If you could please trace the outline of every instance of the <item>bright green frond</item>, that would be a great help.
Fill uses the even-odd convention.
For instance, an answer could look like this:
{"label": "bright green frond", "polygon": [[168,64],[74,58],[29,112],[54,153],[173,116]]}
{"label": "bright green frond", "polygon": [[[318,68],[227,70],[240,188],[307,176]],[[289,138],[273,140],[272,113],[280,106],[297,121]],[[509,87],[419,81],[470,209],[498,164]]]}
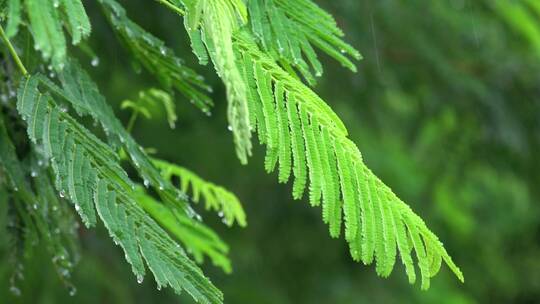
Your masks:
{"label": "bright green frond", "polygon": [[314,46],[326,53],[351,70],[356,72],[356,67],[350,58],[358,60],[362,57],[359,52],[341,39],[345,35],[338,27],[332,16],[323,10],[310,0],[249,0],[248,5],[250,16],[251,29],[261,48],[268,53],[286,69],[290,66],[295,67],[309,83],[313,84],[315,80],[313,73],[318,77],[322,75],[323,68],[317,57]]}
{"label": "bright green frond", "polygon": [[[377,273],[385,278],[392,272],[398,251],[406,267],[406,271],[410,281],[415,282],[415,276],[407,236],[407,231],[413,242],[422,279],[422,289],[429,287],[429,278],[439,270],[441,260],[445,261],[452,271],[462,280],[462,274],[449,257],[444,248],[420,218],[366,167],[359,151],[355,144],[347,138],[347,132],[343,124],[327,104],[302,83],[280,67],[271,57],[260,51],[254,40],[246,31],[236,33],[234,45],[237,53],[242,57],[237,60],[244,70],[254,69],[254,73],[244,73],[255,78],[259,93],[250,106],[262,109],[249,109],[256,114],[257,126],[264,121],[266,136],[260,141],[268,146],[269,154],[273,155],[276,143],[280,142],[279,135],[285,130],[291,131],[286,136],[291,139],[289,146],[293,156],[293,171],[295,178],[293,186],[293,197],[300,198],[305,185],[309,184],[309,198],[311,205],[316,206],[323,202],[323,220],[330,225],[330,233],[334,238],[340,235],[342,216],[345,223],[345,238],[349,244],[352,257],[369,265],[375,259]],[[288,114],[287,119],[268,109],[281,108],[283,92],[286,96],[285,100]],[[278,162],[284,161],[283,167],[289,167],[288,159],[277,157]],[[273,87],[280,88],[272,92]],[[310,179],[306,183],[306,174]],[[277,123],[282,124],[274,128]]]}
{"label": "bright green frond", "polygon": [[222,80],[226,89],[228,104],[227,114],[229,126],[233,133],[237,156],[244,165],[251,154],[252,145],[251,141],[250,118],[248,107],[247,88],[242,76],[242,71],[238,68],[232,42],[232,35],[246,22],[246,9],[244,3],[238,0],[176,0],[170,5],[183,6],[186,11],[185,26],[191,38],[194,52],[204,64],[207,60],[207,53],[213,63],[217,73]]}
{"label": "bright green frond", "polygon": [[183,167],[160,160],[154,159],[153,162],[161,171],[165,179],[170,180],[174,177],[180,179],[180,189],[186,193],[191,193],[192,200],[197,203],[204,199],[206,209],[217,211],[223,219],[223,222],[229,226],[233,225],[235,221],[242,227],[246,226],[246,215],[239,200],[234,194],[222,187],[203,179],[191,171]]}
{"label": "bright green frond", "polygon": [[124,100],[121,104],[121,109],[130,109],[135,112],[141,114],[148,119],[152,118],[152,113],[159,112],[162,107],[163,109],[168,123],[171,129],[175,128],[177,119],[175,103],[167,92],[155,88],[151,88],[140,92],[139,91],[138,97],[135,102],[130,100]]}

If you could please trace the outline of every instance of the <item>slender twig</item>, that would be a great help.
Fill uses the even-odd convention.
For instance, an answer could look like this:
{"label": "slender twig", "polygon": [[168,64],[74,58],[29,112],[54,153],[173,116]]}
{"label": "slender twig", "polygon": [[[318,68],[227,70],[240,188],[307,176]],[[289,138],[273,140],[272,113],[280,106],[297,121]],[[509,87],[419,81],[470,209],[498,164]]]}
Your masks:
{"label": "slender twig", "polygon": [[2,27],[0,25],[0,35],[2,39],[8,48],[10,53],[18,67],[24,76],[28,76],[28,73],[22,62],[16,52],[13,46],[9,40]]}
{"label": "slender twig", "polygon": [[127,132],[130,134],[138,117],[138,113],[140,113],[136,110],[133,110],[133,111],[128,122],[128,125],[126,127]]}
{"label": "slender twig", "polygon": [[155,0],[158,2],[164,5],[168,8],[175,12],[176,13],[182,16],[185,15],[185,11],[176,6],[172,4],[167,0]]}

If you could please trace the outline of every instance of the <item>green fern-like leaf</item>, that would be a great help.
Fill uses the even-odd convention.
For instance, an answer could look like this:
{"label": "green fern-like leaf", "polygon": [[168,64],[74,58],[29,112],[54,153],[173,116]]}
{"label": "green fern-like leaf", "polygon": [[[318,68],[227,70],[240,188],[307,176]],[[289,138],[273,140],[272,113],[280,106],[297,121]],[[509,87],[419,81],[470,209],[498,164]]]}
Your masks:
{"label": "green fern-like leaf", "polygon": [[21,1],[19,0],[9,0],[7,4],[8,9],[7,16],[6,35],[10,38],[16,35],[21,21]]}
{"label": "green fern-like leaf", "polygon": [[59,277],[69,289],[75,288],[69,280],[71,271],[78,261],[80,256],[76,229],[76,222],[71,212],[64,203],[59,200],[43,161],[38,160],[37,153],[31,153],[29,161],[24,161],[19,160],[13,144],[7,132],[3,114],[0,114],[0,171],[9,179],[12,199],[16,201],[16,211],[21,220],[21,225],[25,231],[24,240],[33,246],[25,247],[31,250],[37,242],[43,242]]}
{"label": "green fern-like leaf", "polygon": [[142,114],[145,118],[149,119],[153,118],[151,112],[156,109],[160,105],[162,106],[165,112],[168,123],[171,129],[174,129],[177,121],[176,108],[171,96],[166,92],[156,88],[152,88],[139,92],[136,102],[128,99],[123,101],[121,105],[121,109],[130,109],[137,114]]}
{"label": "green fern-like leaf", "polygon": [[94,226],[97,216],[102,220],[115,242],[122,247],[138,281],[142,281],[145,272],[144,261],[153,274],[159,288],[170,285],[177,293],[185,289],[194,299],[203,303],[222,303],[222,293],[213,286],[198,267],[187,257],[185,253],[152,218],[148,216],[133,195],[135,185],[120,166],[117,154],[64,111],[55,102],[50,95],[41,92],[38,87],[43,78],[31,76],[22,82],[18,94],[17,109],[27,124],[27,131],[30,139],[36,144],[44,145],[44,155],[51,163],[56,179],[56,188],[61,196],[68,197],[87,226]]}
{"label": "green fern-like leaf", "polygon": [[[280,162],[279,171],[283,181],[290,171],[290,162],[287,158],[287,152],[281,152],[284,156],[280,158],[277,143],[290,141],[288,148],[292,151],[294,180],[292,197],[301,198],[305,185],[309,185],[309,202],[314,206],[322,205],[324,221],[329,224],[331,236],[338,237],[344,220],[345,238],[349,244],[353,259],[368,264],[375,261],[377,273],[386,278],[393,269],[398,251],[405,266],[411,283],[415,281],[414,267],[411,251],[415,250],[422,279],[422,289],[428,288],[430,279],[441,265],[432,261],[444,260],[461,281],[463,276],[440,242],[420,218],[366,167],[357,146],[347,138],[347,131],[341,121],[328,105],[307,87],[284,70],[268,55],[260,51],[255,42],[248,32],[244,31],[234,35],[235,50],[244,74],[244,78],[250,88],[257,88],[258,94],[249,95],[255,99],[249,103],[255,118],[254,126],[260,135],[261,142],[267,146],[266,170],[272,171],[276,160]],[[275,114],[275,109],[283,109],[283,98],[285,98],[288,116]]]}
{"label": "green fern-like leaf", "polygon": [[186,216],[182,213],[176,212],[155,201],[152,197],[147,195],[140,188],[134,194],[137,201],[144,209],[147,212],[153,216],[159,224],[170,232],[176,239],[180,240],[190,255],[192,255],[198,263],[203,263],[205,254],[211,259],[213,264],[222,268],[227,274],[232,271],[231,263],[227,255],[229,248],[213,231],[202,223]]}
{"label": "green fern-like leaf", "polygon": [[194,53],[199,57],[199,61],[203,63],[207,62],[209,57],[213,63],[217,73],[223,81],[226,88],[228,104],[227,114],[230,127],[233,133],[237,156],[243,164],[247,163],[252,148],[249,115],[247,101],[247,89],[242,79],[241,73],[237,66],[232,43],[232,35],[247,22],[247,10],[243,1],[237,0],[173,0],[167,3],[178,8],[184,7],[186,11],[185,26],[191,38]]}
{"label": "green fern-like leaf", "polygon": [[293,66],[300,72],[309,83],[314,84],[313,71],[316,76],[322,76],[323,68],[317,57],[314,46],[332,57],[352,71],[356,71],[356,67],[349,57],[357,60],[361,58],[360,53],[341,39],[345,35],[337,26],[332,16],[323,10],[310,0],[250,0],[248,4],[252,32],[262,49],[273,56],[285,68]]}
{"label": "green fern-like leaf", "polygon": [[203,179],[191,171],[183,167],[160,160],[155,159],[154,164],[161,169],[162,175],[169,180],[174,177],[180,179],[180,187],[183,192],[191,194],[193,201],[197,203],[204,198],[206,210],[213,210],[218,211],[223,218],[224,223],[229,226],[233,225],[235,221],[242,227],[246,226],[246,216],[240,202],[236,196],[224,188],[207,181]]}
{"label": "green fern-like leaf", "polygon": [[190,206],[186,203],[186,195],[173,186],[170,182],[164,179],[157,168],[153,165],[151,160],[143,149],[138,145],[130,134],[125,129],[103,97],[99,92],[96,85],[84,70],[75,62],[71,60],[57,76],[62,84],[62,88],[58,87],[55,83],[42,76],[37,76],[40,82],[61,99],[70,103],[79,115],[89,115],[96,121],[100,123],[108,138],[110,143],[114,147],[123,147],[136,170],[144,181],[145,186],[152,187],[157,192],[164,203],[171,207],[181,207],[187,215],[192,215],[193,211]]}
{"label": "green fern-like leaf", "polygon": [[82,2],[78,0],[61,0],[61,3],[60,3],[65,10],[70,30],[72,37],[72,43],[75,45],[81,42],[85,38],[89,36],[91,32],[91,25]]}
{"label": "green fern-like leaf", "polygon": [[[72,37],[73,44],[77,44],[90,35],[91,30],[91,26],[81,0],[24,0],[25,7],[29,18],[30,28],[34,38],[35,43],[34,47],[42,52],[43,56],[46,60],[51,59],[54,67],[58,70],[62,69],[66,60],[66,40],[62,29],[64,16],[67,16],[67,25]],[[19,18],[20,16],[17,9],[19,4],[18,1],[12,1],[10,5],[13,11],[12,17]],[[16,33],[16,28],[19,20],[14,19],[13,24],[10,30],[12,34]]]}
{"label": "green fern-like leaf", "polygon": [[174,51],[167,47],[162,41],[143,29],[128,18],[123,7],[113,0],[99,0],[113,28],[133,56],[147,71],[155,76],[165,88],[173,88],[185,96],[192,103],[209,115],[213,102],[204,92],[211,92],[211,87],[206,84],[203,78],[190,68],[186,67],[181,59],[175,56]]}

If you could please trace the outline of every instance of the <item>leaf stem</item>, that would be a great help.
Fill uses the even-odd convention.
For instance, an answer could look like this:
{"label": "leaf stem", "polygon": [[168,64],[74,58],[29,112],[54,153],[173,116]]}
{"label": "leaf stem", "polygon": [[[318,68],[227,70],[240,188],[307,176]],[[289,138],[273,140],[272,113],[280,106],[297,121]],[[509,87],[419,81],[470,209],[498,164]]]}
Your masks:
{"label": "leaf stem", "polygon": [[127,132],[130,134],[134,126],[136,120],[138,116],[138,111],[134,110],[133,111],[128,122],[128,125],[126,127]]}
{"label": "leaf stem", "polygon": [[13,46],[9,40],[2,27],[1,25],[0,28],[0,35],[2,39],[8,48],[10,53],[18,67],[24,76],[28,76],[28,73],[21,60],[17,54]]}
{"label": "leaf stem", "polygon": [[155,0],[158,2],[164,5],[171,10],[178,14],[182,16],[185,15],[185,11],[169,2],[168,0]]}

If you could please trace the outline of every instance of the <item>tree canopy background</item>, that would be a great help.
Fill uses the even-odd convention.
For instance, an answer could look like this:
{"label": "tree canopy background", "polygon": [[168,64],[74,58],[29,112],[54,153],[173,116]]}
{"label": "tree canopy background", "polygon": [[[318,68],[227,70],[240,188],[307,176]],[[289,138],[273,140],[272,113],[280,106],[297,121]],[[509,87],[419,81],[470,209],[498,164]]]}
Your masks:
{"label": "tree canopy background", "polygon": [[[134,128],[134,136],[143,146],[156,148],[162,158],[189,166],[207,178],[232,190],[243,202],[248,218],[248,229],[227,227],[214,217],[200,210],[206,222],[228,242],[234,271],[229,276],[208,262],[203,265],[205,272],[224,293],[227,303],[529,303],[540,300],[540,135],[540,7],[534,0],[513,1],[469,0],[421,1],[338,0],[316,2],[332,13],[347,35],[346,39],[364,55],[355,74],[322,55],[326,70],[315,89],[328,102],[349,128],[351,139],[358,144],[368,166],[421,216],[444,243],[446,248],[466,276],[463,285],[444,267],[427,292],[409,285],[403,275],[392,274],[388,280],[377,277],[373,269],[351,261],[345,242],[331,239],[317,209],[292,200],[289,185],[276,184],[275,177],[264,173],[262,147],[255,148],[255,156],[246,167],[239,164],[227,126],[225,93],[222,85],[209,69],[197,65],[179,18],[163,7],[146,1],[122,1],[131,17],[146,29],[167,42],[214,87],[212,116],[207,117],[180,96],[176,96],[178,123],[176,130],[168,129],[166,119],[139,120]],[[158,292],[152,279],[138,285],[119,249],[111,243],[102,227],[97,230],[79,229],[84,256],[72,275],[78,292],[70,298],[49,265],[38,255],[25,258],[21,295],[15,296],[9,292],[10,262],[6,233],[0,233],[0,298],[3,303],[169,303],[180,302],[170,289]],[[117,113],[127,122],[130,113],[120,110],[120,102],[155,84],[155,80],[127,59],[95,3],[85,1],[94,27],[89,45],[99,57],[99,64],[94,67],[88,54],[79,54],[80,60],[91,72]],[[398,265],[393,273],[404,273],[403,265]],[[182,303],[191,303],[187,297]]]}

